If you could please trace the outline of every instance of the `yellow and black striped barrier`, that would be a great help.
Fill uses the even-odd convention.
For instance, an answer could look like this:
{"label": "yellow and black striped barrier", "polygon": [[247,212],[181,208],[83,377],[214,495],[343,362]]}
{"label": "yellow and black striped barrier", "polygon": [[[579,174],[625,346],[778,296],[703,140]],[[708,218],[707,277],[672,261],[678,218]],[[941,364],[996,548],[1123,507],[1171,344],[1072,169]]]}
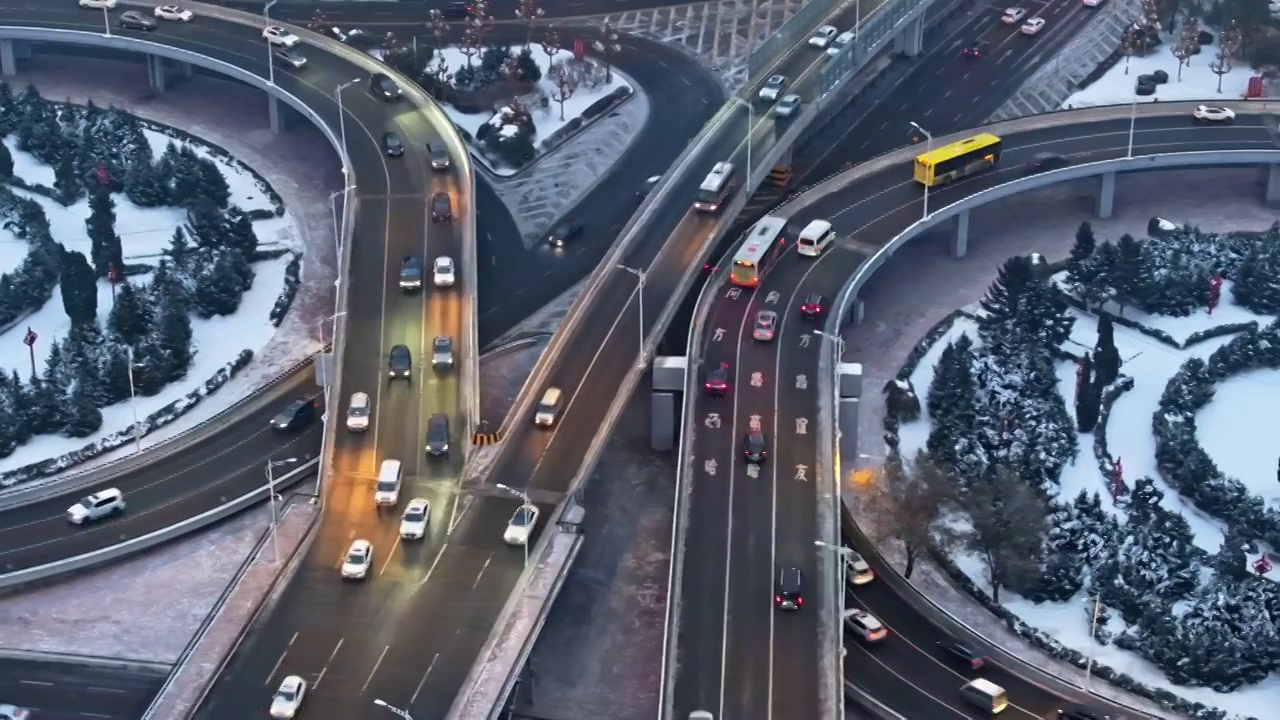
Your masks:
{"label": "yellow and black striped barrier", "polygon": [[476,446],[485,446],[498,443],[502,438],[502,431],[491,433],[484,433],[478,432],[473,435],[473,444]]}
{"label": "yellow and black striped barrier", "polygon": [[768,177],[771,183],[780,187],[786,187],[791,181],[791,169],[787,166],[778,166],[771,170]]}

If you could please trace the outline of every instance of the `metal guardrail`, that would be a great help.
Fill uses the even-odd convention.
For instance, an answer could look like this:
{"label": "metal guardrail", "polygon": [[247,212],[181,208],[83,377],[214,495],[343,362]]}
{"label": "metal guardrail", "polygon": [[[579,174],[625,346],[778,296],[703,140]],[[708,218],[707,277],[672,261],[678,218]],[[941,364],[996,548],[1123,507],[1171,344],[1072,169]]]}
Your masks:
{"label": "metal guardrail", "polygon": [[861,709],[879,720],[909,720],[905,716],[898,714],[852,682],[844,681],[843,686],[844,696],[858,705]]}
{"label": "metal guardrail", "polygon": [[[173,540],[229,517],[255,504],[267,499],[268,487],[264,485],[226,503],[181,522],[114,545],[74,557],[9,573],[0,574],[0,589],[11,588],[81,570],[92,568],[115,561]],[[277,490],[289,487],[303,480],[318,464],[318,458],[304,463],[298,468],[276,479],[275,484]]]}

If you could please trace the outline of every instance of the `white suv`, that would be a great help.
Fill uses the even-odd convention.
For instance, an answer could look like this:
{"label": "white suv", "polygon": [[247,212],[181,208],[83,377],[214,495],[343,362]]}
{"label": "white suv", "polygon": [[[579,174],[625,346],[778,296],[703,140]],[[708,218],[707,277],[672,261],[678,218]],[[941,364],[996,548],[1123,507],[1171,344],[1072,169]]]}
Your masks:
{"label": "white suv", "polygon": [[97,520],[118,512],[124,512],[125,506],[121,491],[115,488],[109,488],[90,495],[76,503],[67,510],[67,520],[73,524],[80,525],[87,521]]}

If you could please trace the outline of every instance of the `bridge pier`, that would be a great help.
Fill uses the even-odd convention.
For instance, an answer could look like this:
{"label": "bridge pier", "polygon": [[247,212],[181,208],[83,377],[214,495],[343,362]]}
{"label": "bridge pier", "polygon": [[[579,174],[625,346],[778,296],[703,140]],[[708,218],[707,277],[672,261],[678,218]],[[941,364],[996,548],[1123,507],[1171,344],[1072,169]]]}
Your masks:
{"label": "bridge pier", "polygon": [[851,304],[844,320],[845,327],[861,324],[864,318],[865,312],[865,305],[859,298],[855,297],[851,299]]}
{"label": "bridge pier", "polygon": [[1280,206],[1280,164],[1272,164],[1268,166],[1267,182],[1265,193],[1265,200],[1267,205],[1274,207]]}
{"label": "bridge pier", "polygon": [[289,119],[287,115],[289,110],[279,99],[272,95],[268,95],[269,126],[271,131],[276,134],[282,134],[288,127],[289,123]]}
{"label": "bridge pier", "polygon": [[954,258],[959,259],[963,259],[967,254],[967,248],[969,237],[970,215],[969,210],[965,210],[956,216],[954,223],[951,241],[951,252]]}
{"label": "bridge pier", "polygon": [[180,61],[176,63],[176,68],[181,77],[188,78],[193,75],[193,68],[192,63]]}
{"label": "bridge pier", "polygon": [[0,74],[6,77],[10,77],[16,74],[15,42],[10,39],[2,39],[0,42]]}
{"label": "bridge pier", "polygon": [[662,452],[674,449],[678,431],[678,411],[676,407],[676,396],[686,391],[689,360],[686,356],[657,356],[653,362],[651,406],[650,420],[651,428],[651,449]]}
{"label": "bridge pier", "polygon": [[1100,219],[1109,219],[1113,217],[1115,186],[1116,176],[1114,172],[1102,174],[1100,181],[1100,187],[1097,199],[1097,217]]}
{"label": "bridge pier", "polygon": [[895,37],[893,49],[895,53],[910,57],[914,57],[921,54],[923,42],[923,15],[918,15],[913,20],[909,21],[899,34]]}
{"label": "bridge pier", "polygon": [[166,89],[167,71],[164,58],[156,55],[146,54],[149,84],[152,90],[155,94],[160,94],[164,93]]}

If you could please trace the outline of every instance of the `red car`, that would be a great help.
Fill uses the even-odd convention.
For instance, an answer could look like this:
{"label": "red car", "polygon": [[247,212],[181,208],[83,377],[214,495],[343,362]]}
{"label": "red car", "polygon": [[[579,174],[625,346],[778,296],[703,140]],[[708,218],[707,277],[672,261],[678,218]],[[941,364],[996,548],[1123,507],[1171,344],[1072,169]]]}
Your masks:
{"label": "red car", "polygon": [[704,385],[705,393],[710,397],[722,397],[728,392],[729,386],[728,378],[729,376],[729,365],[726,363],[720,363],[719,367],[713,369],[708,371]]}
{"label": "red car", "polygon": [[990,43],[984,40],[977,40],[972,43],[963,49],[961,53],[961,57],[969,59],[978,59],[985,55],[989,47]]}

